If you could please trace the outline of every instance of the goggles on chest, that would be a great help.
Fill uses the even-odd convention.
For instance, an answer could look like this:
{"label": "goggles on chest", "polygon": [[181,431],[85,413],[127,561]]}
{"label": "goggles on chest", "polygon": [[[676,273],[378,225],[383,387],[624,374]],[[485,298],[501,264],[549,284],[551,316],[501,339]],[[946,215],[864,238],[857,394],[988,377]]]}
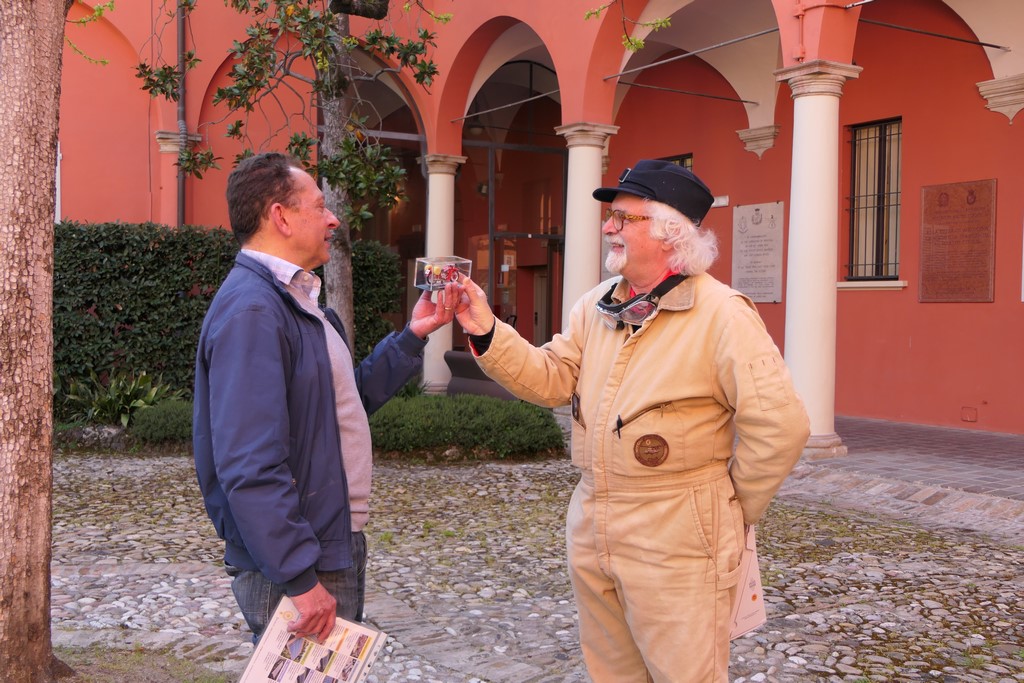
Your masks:
{"label": "goggles on chest", "polygon": [[616,304],[612,302],[612,295],[617,285],[612,287],[596,304],[597,309],[602,315],[602,319],[610,329],[621,329],[626,324],[637,326],[641,324],[656,311],[661,297],[686,279],[686,275],[677,274],[669,277],[664,280],[650,292],[637,295],[624,302]]}

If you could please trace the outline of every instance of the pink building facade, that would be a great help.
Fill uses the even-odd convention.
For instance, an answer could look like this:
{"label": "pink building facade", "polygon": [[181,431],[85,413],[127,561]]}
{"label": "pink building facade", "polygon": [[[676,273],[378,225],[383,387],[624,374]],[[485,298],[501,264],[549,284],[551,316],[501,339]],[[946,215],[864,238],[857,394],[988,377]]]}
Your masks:
{"label": "pink building facade", "polygon": [[[600,220],[603,209],[589,194],[640,158],[669,158],[692,167],[718,197],[705,223],[718,234],[722,253],[711,274],[751,295],[785,356],[812,417],[811,453],[826,456],[844,452],[835,414],[1024,434],[1021,388],[1024,383],[1024,191],[1024,125],[1024,6],[1016,0],[903,0],[798,2],[794,0],[626,0],[630,19],[671,18],[671,27],[654,32],[627,24],[647,45],[635,54],[622,47],[623,21],[616,5],[597,18],[584,19],[592,3],[582,1],[497,3],[435,0],[427,5],[454,18],[446,25],[403,14],[395,2],[390,22],[403,32],[422,24],[438,33],[433,58],[441,73],[428,90],[399,74],[361,91],[372,104],[370,125],[394,148],[407,168],[406,199],[374,219],[365,236],[390,244],[409,273],[416,257],[454,254],[471,259],[477,280],[488,286],[497,313],[538,345],[559,331],[574,299],[603,280]],[[61,219],[226,225],[224,185],[239,144],[224,137],[226,111],[211,102],[232,64],[227,50],[243,33],[244,21],[221,2],[201,2],[187,24],[187,44],[204,61],[188,75],[182,108],[142,92],[133,71],[140,59],[175,59],[174,25],[159,3],[127,3],[87,26],[69,25],[68,34],[78,50],[109,62],[101,67],[68,48],[63,75],[58,206]],[[313,101],[299,90],[248,124],[252,141],[279,150],[292,130],[309,130]],[[221,169],[180,184],[175,163],[183,133],[221,158]],[[442,353],[466,344],[459,329],[428,345],[426,381],[440,389],[448,379]],[[366,25],[353,19],[353,34]]]}

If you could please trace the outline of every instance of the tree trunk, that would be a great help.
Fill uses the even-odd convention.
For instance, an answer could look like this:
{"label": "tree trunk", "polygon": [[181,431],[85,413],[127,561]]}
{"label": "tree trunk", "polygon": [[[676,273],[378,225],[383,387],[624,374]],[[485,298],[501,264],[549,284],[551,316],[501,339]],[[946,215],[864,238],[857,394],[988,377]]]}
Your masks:
{"label": "tree trunk", "polygon": [[[327,304],[337,312],[344,325],[350,344],[355,343],[352,273],[352,244],[350,227],[343,217],[342,208],[347,200],[344,192],[325,184],[323,190],[327,207],[338,217],[341,222],[331,246],[331,257],[324,269]],[[350,35],[349,16],[342,14],[337,16],[339,47],[335,49],[335,62],[332,66],[330,78],[336,86],[319,95],[322,120],[321,154],[330,155],[336,151],[346,131],[345,127],[353,110],[354,102],[348,94],[351,87],[349,78],[356,67],[349,52],[340,46],[340,41]]]}
{"label": "tree trunk", "polygon": [[0,675],[5,681],[51,681],[50,593],[52,448],[52,290],[55,175],[60,76],[64,23],[70,0],[0,0],[0,149],[4,150],[0,171],[0,292],[0,439]]}

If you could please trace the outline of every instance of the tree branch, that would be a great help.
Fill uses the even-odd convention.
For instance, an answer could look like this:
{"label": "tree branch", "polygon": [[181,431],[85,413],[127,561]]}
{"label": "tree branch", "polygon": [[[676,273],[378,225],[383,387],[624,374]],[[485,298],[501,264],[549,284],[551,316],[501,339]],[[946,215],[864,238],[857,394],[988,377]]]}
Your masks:
{"label": "tree branch", "polygon": [[331,11],[336,14],[344,14],[358,16],[376,20],[380,20],[386,17],[388,13],[389,4],[388,0],[331,0],[330,5]]}

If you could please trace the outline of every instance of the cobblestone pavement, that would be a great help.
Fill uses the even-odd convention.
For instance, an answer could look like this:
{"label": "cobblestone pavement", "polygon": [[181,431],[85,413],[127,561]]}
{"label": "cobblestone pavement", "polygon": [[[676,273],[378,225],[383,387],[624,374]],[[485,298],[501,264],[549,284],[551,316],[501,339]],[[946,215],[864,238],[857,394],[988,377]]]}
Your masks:
{"label": "cobblestone pavement", "polygon": [[[888,494],[882,482],[860,473],[838,472],[851,496],[833,479],[837,471],[802,463],[770,508],[758,532],[770,622],[732,645],[732,681],[998,681],[1024,681],[1024,526],[979,513],[968,519],[938,517],[924,504]],[[440,467],[378,464],[371,518],[368,619],[389,634],[388,645],[369,678],[373,683],[417,681],[440,683],[563,683],[588,681],[580,656],[573,602],[564,563],[562,521],[577,476],[567,461]],[[232,675],[240,673],[252,646],[220,565],[221,548],[202,509],[190,457],[75,456],[55,459],[54,536],[52,610],[55,645],[139,646],[166,649]]]}

